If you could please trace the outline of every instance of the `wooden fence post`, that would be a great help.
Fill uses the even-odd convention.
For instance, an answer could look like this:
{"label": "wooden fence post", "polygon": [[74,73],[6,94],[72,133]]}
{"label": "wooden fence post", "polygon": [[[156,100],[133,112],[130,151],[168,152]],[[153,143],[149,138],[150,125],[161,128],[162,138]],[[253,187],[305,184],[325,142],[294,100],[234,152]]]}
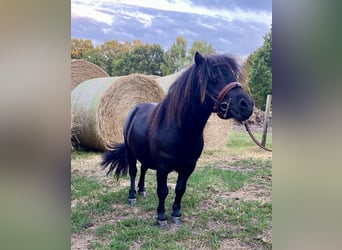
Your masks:
{"label": "wooden fence post", "polygon": [[267,95],[267,98],[265,111],[264,118],[263,129],[262,142],[261,142],[264,147],[266,145],[267,129],[269,121],[269,117],[270,107],[272,99],[272,95]]}

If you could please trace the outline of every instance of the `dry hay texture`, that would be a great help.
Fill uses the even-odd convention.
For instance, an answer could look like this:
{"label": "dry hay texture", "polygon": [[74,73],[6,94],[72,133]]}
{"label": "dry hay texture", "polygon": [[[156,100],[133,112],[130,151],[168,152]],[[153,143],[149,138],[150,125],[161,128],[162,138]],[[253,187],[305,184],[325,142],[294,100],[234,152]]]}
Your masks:
{"label": "dry hay texture", "polygon": [[73,90],[71,95],[72,113],[72,134],[76,136],[81,146],[92,149],[103,151],[109,148],[107,147],[114,142],[123,142],[123,128],[128,113],[136,104],[146,102],[160,102],[165,94],[163,90],[153,78],[140,74],[133,74],[128,76],[116,77],[105,77],[88,80],[80,84]]}
{"label": "dry hay texture", "polygon": [[[226,146],[228,139],[228,134],[232,127],[232,120],[225,120],[221,119],[213,112],[209,118],[204,131],[204,150],[223,150]],[[165,92],[167,92],[174,81],[180,76],[181,72],[178,72],[173,74],[162,77],[157,78],[156,81],[158,82]]]}
{"label": "dry hay texture", "polygon": [[109,77],[109,76],[103,69],[96,65],[90,62],[84,60],[78,59],[72,59],[71,62],[71,91],[78,85],[83,82],[87,80],[96,78],[105,77]]}

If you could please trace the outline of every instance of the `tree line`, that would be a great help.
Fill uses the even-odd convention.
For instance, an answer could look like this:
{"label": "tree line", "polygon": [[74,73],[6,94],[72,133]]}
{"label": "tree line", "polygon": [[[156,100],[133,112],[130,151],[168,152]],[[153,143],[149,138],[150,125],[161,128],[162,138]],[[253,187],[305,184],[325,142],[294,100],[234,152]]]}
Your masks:
{"label": "tree line", "polygon": [[185,38],[179,35],[176,40],[168,50],[164,52],[164,51],[159,44],[145,44],[139,40],[121,43],[116,40],[109,40],[95,47],[90,39],[71,39],[71,59],[83,59],[91,62],[101,67],[111,76],[117,76],[126,75],[132,73],[139,73],[151,75],[163,76],[177,72],[191,64],[195,53],[197,51],[204,54],[214,54],[215,51],[211,45],[204,41],[195,41],[189,50],[187,50],[187,42]]}
{"label": "tree line", "polygon": [[250,91],[250,93],[254,100],[257,107],[263,110],[265,110],[267,95],[272,93],[272,27],[270,32],[264,36],[264,40],[263,45],[251,54],[247,59],[244,64],[244,66],[247,72],[247,81]]}
{"label": "tree line", "polygon": [[[178,36],[175,41],[168,50],[164,51],[159,44],[150,44],[137,40],[130,42],[121,43],[117,40],[109,40],[100,45],[94,46],[91,40],[71,38],[71,59],[83,59],[91,62],[101,67],[111,76],[118,76],[127,75],[133,73],[140,73],[148,75],[164,76],[175,73],[192,64],[196,50],[202,54],[215,54],[216,52],[212,46],[205,41],[194,41],[191,47],[187,50],[187,40],[182,36]],[[247,72],[247,83],[251,95],[255,101],[257,107],[264,109],[265,105],[266,95],[272,93],[272,28],[269,33],[264,36],[264,42],[262,46],[251,54],[244,63],[244,67]]]}

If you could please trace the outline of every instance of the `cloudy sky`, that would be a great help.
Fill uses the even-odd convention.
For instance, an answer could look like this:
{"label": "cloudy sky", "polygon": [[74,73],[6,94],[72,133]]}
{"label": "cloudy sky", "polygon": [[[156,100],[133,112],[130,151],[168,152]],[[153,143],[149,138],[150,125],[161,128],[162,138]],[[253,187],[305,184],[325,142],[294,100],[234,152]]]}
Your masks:
{"label": "cloudy sky", "polygon": [[184,0],[71,0],[71,38],[91,39],[94,45],[100,44],[107,40],[117,40],[121,42],[131,41],[138,39],[145,43],[160,44],[165,51],[175,42],[177,36],[185,36],[189,47],[196,41],[205,41],[213,46],[218,53],[230,53],[245,57],[262,45],[264,35],[269,32],[272,22],[272,0],[198,0],[194,1]]}

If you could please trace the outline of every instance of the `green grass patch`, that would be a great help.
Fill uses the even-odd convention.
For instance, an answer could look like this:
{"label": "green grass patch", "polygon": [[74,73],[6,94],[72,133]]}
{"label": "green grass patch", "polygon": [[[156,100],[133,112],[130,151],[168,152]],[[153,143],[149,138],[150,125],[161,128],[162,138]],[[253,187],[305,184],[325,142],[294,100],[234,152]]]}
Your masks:
{"label": "green grass patch", "polygon": [[232,191],[240,189],[243,185],[247,177],[246,173],[235,171],[229,171],[218,167],[214,165],[210,165],[196,171],[190,176],[189,180],[188,185],[194,186],[194,188],[202,189],[204,191],[214,191],[218,188],[222,188],[226,190],[232,190]]}
{"label": "green grass patch", "polygon": [[202,154],[207,155],[214,155],[220,152],[220,150],[208,149],[204,149],[202,153]]}
{"label": "green grass patch", "polygon": [[[231,151],[236,153],[248,150],[252,148],[259,148],[250,137],[248,133],[247,132],[243,132],[232,130],[229,135],[228,137],[227,146]],[[266,147],[268,148],[272,148],[272,136],[271,134],[267,134],[266,143]],[[257,139],[257,140],[261,142],[262,134],[263,133],[254,132],[253,134]]]}
{"label": "green grass patch", "polygon": [[250,178],[248,179],[248,183],[252,183],[265,185],[271,189],[272,185],[272,161],[269,159],[264,160],[262,159],[246,158],[248,159],[242,159],[234,163],[235,166],[243,165],[248,167],[254,171],[250,174]]}
{"label": "green grass patch", "polygon": [[[127,177],[120,178],[125,181],[125,187],[119,182],[114,182],[116,192],[112,186],[83,175],[79,172],[73,172],[71,182],[71,198],[73,202],[71,217],[72,233],[85,234],[92,234],[92,241],[90,248],[95,249],[219,249],[227,245],[222,245],[226,239],[237,239],[242,242],[244,247],[249,246],[261,249],[272,249],[271,243],[260,241],[260,235],[271,229],[272,211],[272,203],[241,199],[237,200],[229,198],[228,193],[240,190],[249,185],[265,187],[270,192],[272,183],[272,161],[260,159],[241,157],[237,160],[223,161],[214,162],[196,169],[189,179],[186,192],[182,200],[182,213],[183,223],[178,227],[171,225],[170,216],[175,195],[174,188],[177,178],[177,173],[171,173],[168,178],[169,194],[166,200],[166,212],[169,219],[169,227],[162,230],[157,226],[155,217],[158,203],[158,197],[156,191],[156,175],[154,170],[148,170],[146,177],[147,198],[137,195],[137,205],[133,207],[129,206],[127,202],[128,194]],[[85,159],[97,156],[97,152],[80,153],[75,150],[73,160]],[[246,141],[236,147],[236,152],[247,145]]]}
{"label": "green grass patch", "polygon": [[95,231],[96,236],[101,237],[102,237],[113,234],[114,230],[116,229],[116,225],[114,224],[105,223],[104,225],[98,227]]}
{"label": "green grass patch", "polygon": [[[140,249],[177,249],[177,241],[182,240],[188,239],[191,235],[191,230],[187,227],[180,227],[173,231],[169,229],[162,230],[157,227],[155,221],[151,221],[151,219],[135,218],[131,218],[120,221],[113,227],[107,227],[111,236],[111,240],[105,247],[112,249],[129,249],[134,243],[138,245]],[[101,228],[101,232],[103,231]]]}
{"label": "green grass patch", "polygon": [[95,192],[102,188],[102,185],[98,182],[81,175],[73,175],[71,179],[71,199],[74,199],[82,197],[90,197],[98,194]]}
{"label": "green grass patch", "polygon": [[98,155],[102,154],[100,152],[88,151],[87,151],[76,150],[71,153],[71,159],[72,161],[76,160],[81,159],[91,158],[97,155]]}
{"label": "green grass patch", "polygon": [[77,233],[89,227],[92,223],[92,216],[89,215],[89,211],[82,206],[78,206],[72,210],[71,215],[71,229],[72,233]]}
{"label": "green grass patch", "polygon": [[239,201],[232,204],[228,207],[225,211],[229,217],[229,222],[233,224],[238,225],[244,228],[244,232],[251,234],[252,236],[258,233],[267,228],[270,224],[271,219],[272,209],[271,203],[267,202],[268,203],[264,203],[257,201],[242,201],[244,202]]}

